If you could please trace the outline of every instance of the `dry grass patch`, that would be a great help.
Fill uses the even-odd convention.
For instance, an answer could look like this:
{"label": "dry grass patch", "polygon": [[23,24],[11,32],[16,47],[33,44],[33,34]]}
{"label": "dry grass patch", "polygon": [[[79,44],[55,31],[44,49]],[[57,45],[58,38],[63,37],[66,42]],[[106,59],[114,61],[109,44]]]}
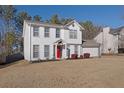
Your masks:
{"label": "dry grass patch", "polygon": [[51,62],[35,63],[31,64],[23,60],[18,63],[2,69],[0,69],[0,87],[124,87],[124,56],[104,56],[101,58],[86,59],[72,60],[66,60],[53,62],[52,60]]}

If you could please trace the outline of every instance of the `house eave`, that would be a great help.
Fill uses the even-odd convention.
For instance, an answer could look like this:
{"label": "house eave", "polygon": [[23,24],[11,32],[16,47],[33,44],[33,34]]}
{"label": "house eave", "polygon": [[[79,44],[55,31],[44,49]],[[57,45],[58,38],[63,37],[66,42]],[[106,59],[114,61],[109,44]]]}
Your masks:
{"label": "house eave", "polygon": [[32,26],[41,26],[45,27],[58,28],[65,29],[65,26],[56,24],[45,23],[41,22],[36,22],[28,20],[25,21]]}

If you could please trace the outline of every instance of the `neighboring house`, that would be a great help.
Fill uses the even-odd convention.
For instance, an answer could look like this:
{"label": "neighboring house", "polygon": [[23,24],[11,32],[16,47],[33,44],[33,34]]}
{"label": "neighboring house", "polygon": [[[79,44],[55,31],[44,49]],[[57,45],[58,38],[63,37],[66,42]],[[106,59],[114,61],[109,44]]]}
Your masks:
{"label": "neighboring house", "polygon": [[118,53],[118,34],[116,33],[112,33],[115,32],[111,29],[109,28],[111,27],[107,27],[103,28],[103,31],[98,34],[94,39],[96,42],[101,44],[101,53],[106,54],[114,54]]}
{"label": "neighboring house", "polygon": [[78,54],[78,56],[79,58],[81,54],[82,56],[82,30],[84,30],[84,29],[79,23],[74,20],[69,23],[63,26],[64,25],[58,25],[45,23],[29,21],[24,21],[23,33],[24,41],[24,58],[29,61],[41,60],[52,59],[63,59],[70,58],[71,56],[71,54]]}
{"label": "neighboring house", "polygon": [[82,46],[83,48],[82,47],[82,51],[83,55],[85,53],[90,53],[90,57],[100,57],[101,55],[100,46],[99,42],[98,44],[95,40],[88,40],[84,41]]}
{"label": "neighboring house", "polygon": [[116,29],[111,29],[110,33],[117,35],[118,35],[118,47],[119,49],[122,48],[124,49],[124,26],[120,27]]}

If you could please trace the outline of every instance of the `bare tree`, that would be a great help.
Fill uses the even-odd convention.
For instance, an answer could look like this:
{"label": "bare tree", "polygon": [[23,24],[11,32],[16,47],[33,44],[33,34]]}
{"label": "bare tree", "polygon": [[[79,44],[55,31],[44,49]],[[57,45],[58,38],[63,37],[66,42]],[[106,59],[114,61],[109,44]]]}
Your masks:
{"label": "bare tree", "polygon": [[82,35],[83,39],[92,39],[98,34],[102,31],[102,27],[98,26],[96,26],[90,21],[87,21],[79,23],[84,27],[85,31],[83,31]]}

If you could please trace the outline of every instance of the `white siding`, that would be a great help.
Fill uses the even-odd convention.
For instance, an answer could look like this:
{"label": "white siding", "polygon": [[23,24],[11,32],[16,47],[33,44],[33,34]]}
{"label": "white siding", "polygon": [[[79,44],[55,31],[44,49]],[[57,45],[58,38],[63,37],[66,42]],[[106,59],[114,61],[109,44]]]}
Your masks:
{"label": "white siding", "polygon": [[[39,44],[41,48],[40,51],[40,59],[46,59],[44,56],[44,45],[50,45],[50,55],[49,59],[52,59],[53,57],[53,43],[60,39],[61,38],[56,38],[56,32],[55,34],[56,30],[55,28],[50,28],[50,32],[49,37],[44,37],[44,27],[40,27],[39,30],[39,35],[40,33],[39,37],[32,37],[32,45]],[[32,32],[32,31],[31,30],[31,32]],[[60,32],[61,34],[61,31]],[[61,37],[61,36],[60,35],[60,37]],[[31,52],[31,54],[32,54],[32,53]],[[32,60],[33,60],[33,59],[32,58]],[[34,58],[34,60],[35,60],[35,59]],[[37,59],[36,58],[36,60],[37,60]]]}
{"label": "white siding", "polygon": [[[71,59],[71,55],[74,54],[75,54],[75,45],[70,45],[70,57]],[[81,49],[82,49],[81,45],[77,45],[78,50],[77,48],[78,52],[78,56],[79,58],[82,52]]]}
{"label": "white siding", "polygon": [[70,29],[77,30],[77,39],[71,39],[69,38],[70,34],[69,36],[69,30],[65,30],[64,33],[64,39],[67,43],[76,44],[82,44],[82,31],[81,33],[80,29],[76,23],[73,24],[75,25],[74,28],[71,24],[68,28]]}
{"label": "white siding", "polygon": [[[103,27],[103,32],[102,32],[95,37],[94,40],[97,40],[95,41],[101,44],[101,52],[107,54],[105,53],[115,53],[113,54],[118,53],[118,36],[117,35],[113,35],[108,32],[110,32],[110,28],[108,27],[104,28]],[[111,49],[111,51],[109,52],[108,48],[109,49]]]}
{"label": "white siding", "polygon": [[118,44],[119,42],[119,48],[124,48],[124,28],[120,31],[119,36]]}
{"label": "white siding", "polygon": [[[80,45],[82,42],[82,34],[78,26],[77,25],[76,23],[74,28],[70,26],[68,27],[71,29],[76,29],[77,31],[77,39],[70,39],[69,36],[69,30],[61,29],[60,30],[60,38],[56,38],[56,28],[50,28],[49,37],[44,37],[44,27],[42,26],[39,27],[39,35],[38,37],[34,37],[33,34],[33,26],[27,24],[30,24],[28,23],[24,23],[24,30],[23,34],[24,38],[24,56],[26,60],[31,61],[32,59],[32,61],[40,59],[44,59],[42,60],[47,59],[44,56],[44,45],[50,45],[50,55],[49,59],[52,59],[54,54],[53,48],[53,44],[58,40],[62,39],[65,43],[65,49],[63,49],[62,54],[62,58],[67,58],[66,52],[67,44],[74,44],[74,45],[70,45],[71,53],[69,54],[73,54],[74,52],[74,46],[76,43],[78,46],[78,50],[79,50],[78,52],[80,57]],[[33,58],[33,45],[39,45],[40,49],[38,50],[40,51],[39,54],[39,58]]]}
{"label": "white siding", "polygon": [[90,53],[90,57],[99,57],[99,48],[83,48],[82,56],[84,53]]}
{"label": "white siding", "polygon": [[24,43],[24,59],[28,60],[29,62],[30,60],[30,53],[31,55],[30,50],[30,26],[24,22],[24,29],[26,30],[23,31]]}

